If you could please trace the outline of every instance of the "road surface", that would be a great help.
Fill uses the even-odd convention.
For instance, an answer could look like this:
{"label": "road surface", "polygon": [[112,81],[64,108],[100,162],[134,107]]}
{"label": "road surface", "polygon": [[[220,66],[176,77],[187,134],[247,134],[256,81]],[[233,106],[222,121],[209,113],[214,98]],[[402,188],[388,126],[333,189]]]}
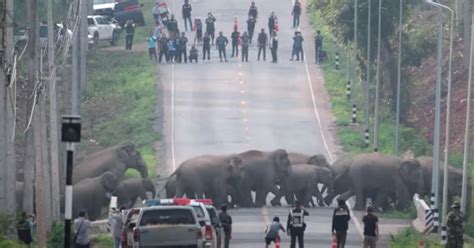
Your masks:
{"label": "road surface", "polygon": [[[182,162],[192,157],[205,154],[225,154],[241,152],[250,149],[271,150],[283,148],[289,151],[311,154],[325,154],[329,161],[335,160],[337,151],[331,130],[334,120],[331,114],[324,85],[322,73],[314,63],[313,32],[304,14],[300,27],[305,39],[306,62],[289,61],[291,54],[292,38],[295,31],[292,27],[291,10],[293,2],[289,0],[259,0],[257,4],[259,15],[253,45],[260,28],[267,30],[267,18],[271,11],[276,11],[279,23],[279,60],[277,64],[270,63],[271,55],[268,49],[266,61],[257,61],[257,49],[255,45],[250,47],[248,63],[242,63],[240,58],[230,58],[231,48],[230,43],[227,52],[229,62],[219,62],[217,49],[211,48],[211,62],[201,60],[202,50],[198,47],[200,58],[198,64],[159,64],[158,69],[163,107],[163,125],[164,143],[160,148],[165,158],[158,174],[165,175],[170,174]],[[230,211],[234,218],[233,246],[241,248],[263,246],[263,231],[266,225],[276,214],[285,222],[289,208],[240,209]],[[240,32],[246,29],[247,11],[251,1],[229,0],[191,0],[193,18],[200,17],[203,21],[208,12],[212,12],[216,18],[216,33],[222,30],[229,39],[233,28],[234,18],[237,17]],[[309,209],[311,216],[306,219],[308,226],[306,237],[307,247],[330,247],[331,242],[330,227],[332,208]],[[348,237],[347,247],[360,247],[362,238],[359,221],[351,221]],[[176,15],[180,29],[185,30],[180,11],[182,1],[166,0],[168,5]],[[194,40],[194,33],[186,32],[190,41]],[[288,244],[288,238],[284,237],[283,244]]]}

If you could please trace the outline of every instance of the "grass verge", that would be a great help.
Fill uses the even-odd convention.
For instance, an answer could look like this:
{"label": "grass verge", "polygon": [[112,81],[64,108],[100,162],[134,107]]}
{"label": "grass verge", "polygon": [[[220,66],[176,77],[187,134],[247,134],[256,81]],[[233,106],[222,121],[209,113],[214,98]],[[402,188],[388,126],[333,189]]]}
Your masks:
{"label": "grass verge", "polygon": [[[149,167],[149,175],[154,177],[156,160],[153,144],[159,137],[158,133],[154,131],[155,111],[157,101],[154,64],[150,62],[146,54],[141,52],[107,51],[98,49],[89,54],[88,67],[88,87],[82,99],[84,133],[85,141],[81,147],[89,154],[91,149],[106,147],[125,142],[132,142],[137,145]],[[135,171],[128,171],[126,176],[135,176],[139,174]]]}

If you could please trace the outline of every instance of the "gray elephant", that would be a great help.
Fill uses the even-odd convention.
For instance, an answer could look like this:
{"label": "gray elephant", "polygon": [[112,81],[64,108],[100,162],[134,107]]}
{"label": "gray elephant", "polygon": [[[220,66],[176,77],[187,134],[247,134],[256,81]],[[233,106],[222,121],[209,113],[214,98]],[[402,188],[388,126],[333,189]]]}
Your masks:
{"label": "gray elephant", "polygon": [[404,209],[409,206],[413,192],[409,189],[416,189],[416,192],[422,192],[424,185],[424,181],[423,170],[420,164],[417,160],[409,160],[403,161],[399,158],[378,153],[367,153],[365,154],[360,154],[354,157],[348,171],[351,183],[351,189],[340,197],[343,199],[347,199],[354,195],[356,196],[356,201],[354,209],[362,211],[365,207],[365,200],[367,196],[363,193],[371,192],[377,194],[381,194],[389,196],[393,196],[394,201],[396,198],[396,205],[398,209]]}
{"label": "gray elephant", "polygon": [[[305,164],[299,164],[297,165],[292,165],[289,171],[289,173],[281,183],[279,193],[272,201],[272,205],[280,205],[280,200],[283,195],[292,200],[294,199],[294,196],[307,207],[309,203],[312,202],[312,196],[316,197],[320,206],[324,206],[322,195],[318,187],[319,183],[326,185],[331,189],[334,181],[332,173],[329,168]],[[292,204],[293,201],[288,202],[288,204]]]}
{"label": "gray elephant", "polygon": [[137,198],[144,200],[148,199],[147,192],[152,192],[152,199],[155,198],[156,192],[155,188],[152,181],[147,178],[131,178],[123,180],[119,183],[116,189],[113,194],[113,195],[117,196],[118,206],[126,205],[130,208],[134,206],[136,202]]}
{"label": "gray elephant", "polygon": [[351,186],[351,180],[348,171],[352,162],[352,158],[340,158],[333,163],[330,167],[332,171],[334,178],[334,183],[332,191],[327,194],[324,199],[325,205],[330,205],[335,197],[344,193],[350,190]]}
{"label": "gray elephant", "polygon": [[91,178],[99,176],[108,171],[115,175],[120,180],[127,169],[134,169],[138,170],[143,178],[148,177],[148,168],[139,151],[136,149],[135,145],[129,143],[115,146],[100,151],[89,156],[74,169],[73,182],[75,183],[87,178]]}
{"label": "gray elephant", "polygon": [[311,156],[306,154],[291,152],[288,155],[290,162],[291,165],[302,164],[308,164],[320,166],[329,168],[330,166],[326,159],[324,155],[320,154],[316,154]]}
{"label": "gray elephant", "polygon": [[194,198],[203,198],[207,195],[210,196],[216,206],[219,206],[227,202],[227,189],[229,184],[233,182],[238,175],[242,167],[242,160],[236,155],[225,156],[204,155],[202,156],[196,157],[183,162],[170,178],[176,174],[176,197],[182,197],[186,194],[187,197]]}
{"label": "gray elephant", "polygon": [[81,210],[85,210],[88,215],[90,220],[95,220],[99,218],[101,214],[102,205],[106,205],[109,200],[106,193],[111,193],[115,191],[119,183],[118,179],[112,172],[106,172],[101,175],[97,177],[84,179],[73,186],[73,216],[77,216]]}
{"label": "gray elephant", "polygon": [[[254,207],[252,206],[263,207],[266,203],[266,197],[270,192],[277,196],[278,192],[278,185],[283,178],[288,175],[288,171],[290,166],[290,162],[288,158],[288,153],[282,149],[272,151],[270,152],[265,152],[254,150],[247,151],[237,155],[243,160],[243,167],[240,174],[239,193],[241,204],[244,207]],[[255,204],[253,204],[251,191],[255,191],[256,195],[255,200]]]}
{"label": "gray elephant", "polygon": [[[463,173],[461,169],[456,168],[452,166],[448,166],[448,201],[452,203],[453,202],[452,198],[455,196],[461,197],[462,193],[462,177]],[[429,196],[431,192],[432,175],[433,167],[433,161],[432,157],[420,157],[416,159],[420,162],[423,169],[424,175],[424,181],[425,183],[423,192],[419,193]],[[444,162],[440,161],[439,195],[441,196],[444,183],[444,179],[443,175],[444,169]],[[470,196],[472,191],[470,180],[468,180],[467,191],[467,195]],[[471,209],[470,208],[471,197],[467,197],[467,210]]]}

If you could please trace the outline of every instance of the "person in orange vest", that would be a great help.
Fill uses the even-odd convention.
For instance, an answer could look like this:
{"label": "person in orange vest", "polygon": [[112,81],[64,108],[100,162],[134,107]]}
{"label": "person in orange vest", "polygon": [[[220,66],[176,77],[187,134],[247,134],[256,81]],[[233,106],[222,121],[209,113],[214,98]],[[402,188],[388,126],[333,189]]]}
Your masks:
{"label": "person in orange vest", "polygon": [[278,241],[279,243],[280,237],[279,232],[280,230],[284,232],[286,232],[285,229],[281,223],[279,217],[275,216],[273,219],[272,223],[271,223],[266,227],[265,234],[265,240],[266,248],[268,248],[271,243],[274,242],[276,245]]}

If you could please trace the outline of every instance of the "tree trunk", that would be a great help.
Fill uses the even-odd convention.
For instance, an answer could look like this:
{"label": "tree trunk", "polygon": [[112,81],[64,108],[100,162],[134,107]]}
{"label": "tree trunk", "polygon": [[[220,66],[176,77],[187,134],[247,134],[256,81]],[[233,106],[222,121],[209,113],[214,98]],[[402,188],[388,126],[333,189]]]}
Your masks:
{"label": "tree trunk", "polygon": [[458,12],[460,17],[461,13],[463,17],[464,37],[464,48],[463,52],[464,60],[464,64],[465,68],[468,68],[469,64],[470,47],[471,41],[471,23],[472,9],[472,5],[471,0],[463,0],[463,10],[462,12]]}

